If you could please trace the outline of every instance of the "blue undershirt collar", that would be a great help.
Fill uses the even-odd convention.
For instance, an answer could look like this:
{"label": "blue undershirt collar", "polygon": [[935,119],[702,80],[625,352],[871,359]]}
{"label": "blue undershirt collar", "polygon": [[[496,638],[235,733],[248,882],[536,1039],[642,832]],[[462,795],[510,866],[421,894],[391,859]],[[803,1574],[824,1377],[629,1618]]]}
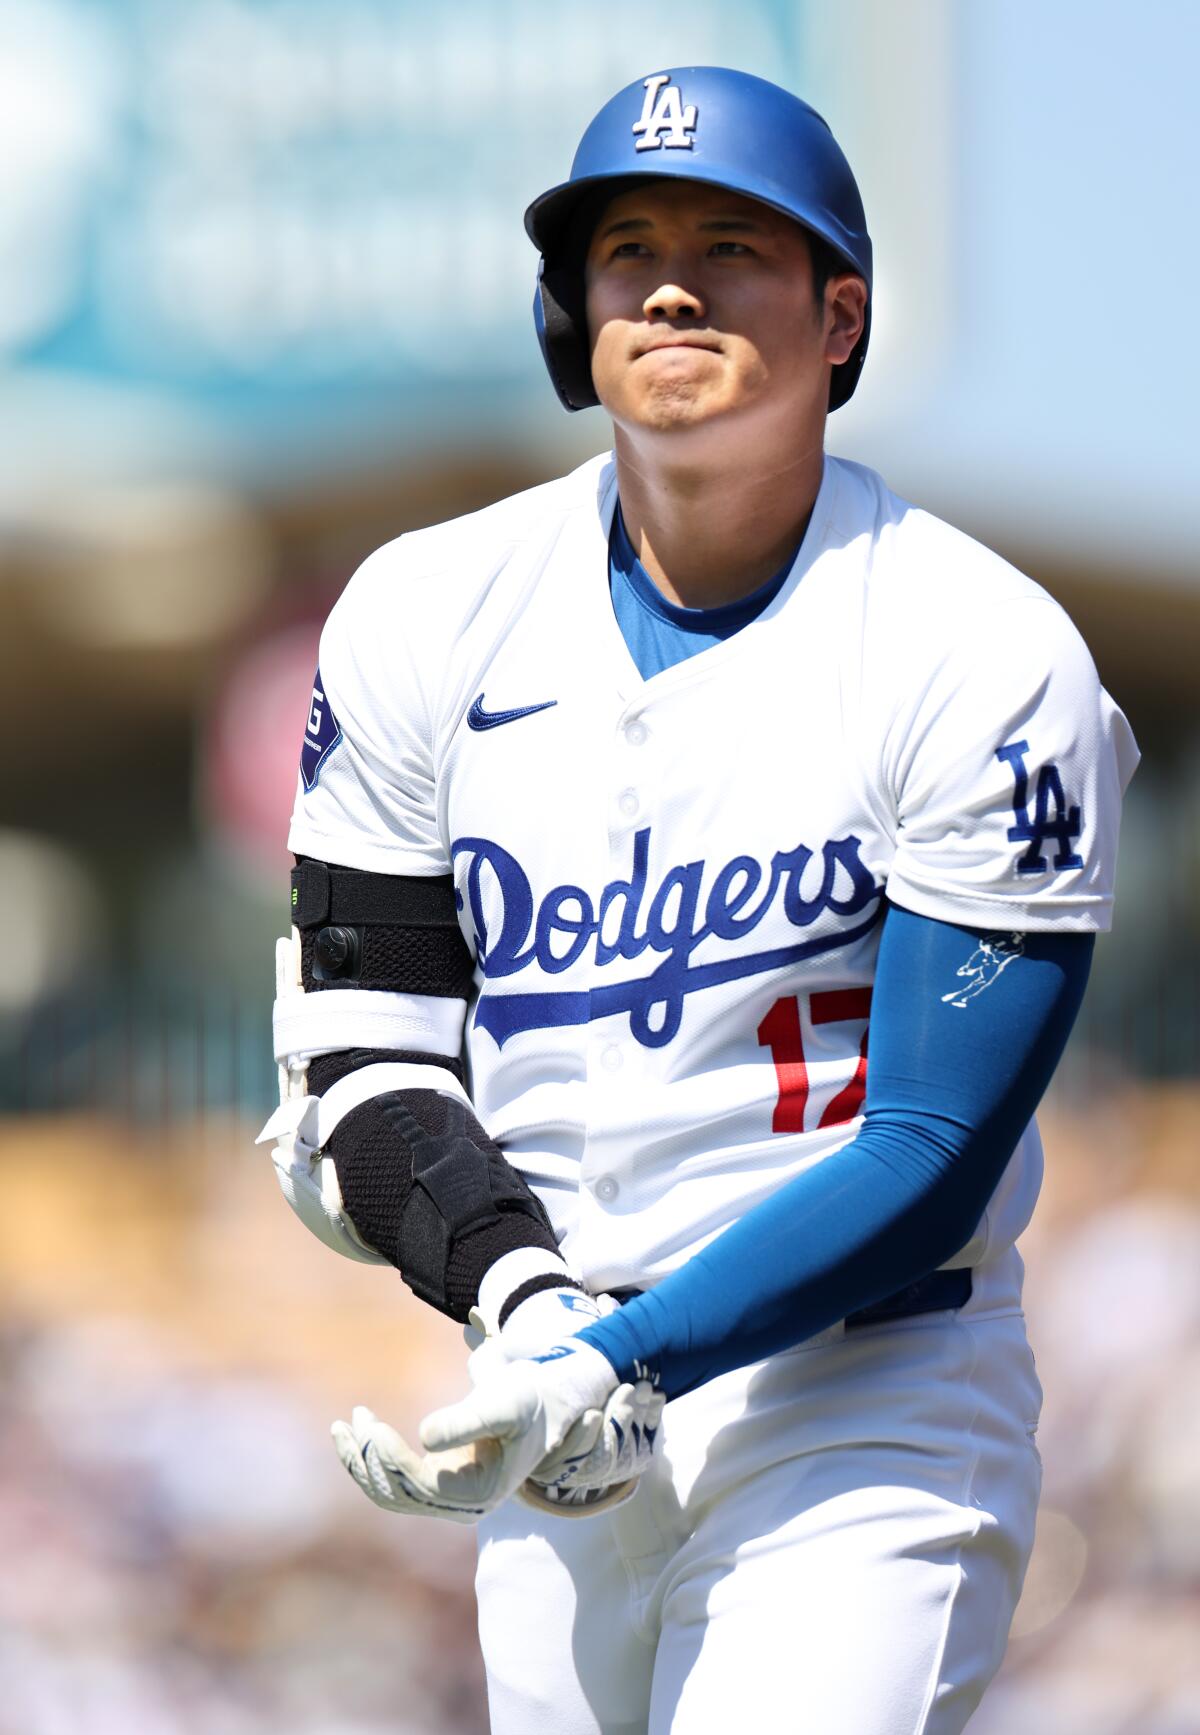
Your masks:
{"label": "blue undershirt collar", "polygon": [[644,680],[734,635],[766,609],[780,591],[790,572],[799,549],[793,550],[776,574],[744,598],[708,609],[686,607],[669,602],[654,583],[633,548],[618,501],[609,540],[609,580],[615,615],[633,660]]}

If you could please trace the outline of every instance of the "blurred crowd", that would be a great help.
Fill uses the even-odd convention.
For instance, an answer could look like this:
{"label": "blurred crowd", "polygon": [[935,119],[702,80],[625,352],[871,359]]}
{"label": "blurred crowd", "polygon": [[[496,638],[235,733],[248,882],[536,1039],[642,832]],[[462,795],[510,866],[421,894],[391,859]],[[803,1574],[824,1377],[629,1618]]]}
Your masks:
{"label": "blurred crowd", "polygon": [[113,1130],[83,1122],[31,1142],[9,1136],[0,1163],[20,1229],[4,1236],[5,1308],[0,1347],[0,1728],[4,1735],[254,1735],[285,1728],[297,1735],[475,1735],[487,1726],[474,1628],[472,1532],[452,1526],[391,1523],[363,1501],[340,1469],[327,1433],[333,1413],[364,1397],[411,1412],[440,1378],[453,1390],[465,1354],[455,1329],[438,1339],[435,1321],[377,1273],[339,1269],[289,1219],[261,1153],[250,1154],[248,1129],[171,1162],[145,1150],[130,1159]]}
{"label": "blurred crowd", "polygon": [[282,1728],[309,1735],[473,1735],[486,1727],[473,1629],[470,1538],[464,1531],[376,1522],[346,1501],[324,1430],[282,1382],[261,1376],[180,1373],[149,1323],[103,1322],[10,1327],[4,1339],[4,1395],[0,1407],[0,1674],[5,1682],[0,1725],[6,1735],[250,1735]]}
{"label": "blurred crowd", "polygon": [[971,1728],[976,1735],[1196,1735],[1200,1721],[1200,1481],[1195,1468],[1200,1433],[1200,1182],[1194,1156],[1200,1145],[1200,1091],[1161,1087],[1139,1091],[1098,1092],[1091,1102],[1047,1115],[1047,1185],[1039,1213],[1022,1244],[1027,1264],[1026,1309],[1046,1398],[1039,1438],[1045,1476],[1035,1552],[1003,1670]]}
{"label": "blurred crowd", "polygon": [[[476,1735],[487,1727],[472,1608],[472,1532],[443,1524],[393,1520],[365,1504],[340,1470],[326,1435],[331,1415],[364,1398],[406,1425],[460,1381],[464,1353],[456,1330],[415,1303],[389,1275],[334,1259],[294,1225],[245,1126],[213,1127],[166,1158],[112,1126],[81,1119],[0,1141],[0,1182],[10,1209],[0,1239],[5,1296],[0,1407],[0,1735],[267,1735]],[[1193,1460],[1200,1416],[1200,1192],[1191,1158],[1200,1136],[1200,1094],[1177,1087],[1124,1090],[1049,1106],[1047,1195],[1026,1246],[1030,1327],[1047,1396],[1040,1441],[1047,1475],[1037,1546],[1005,1666],[972,1727],[982,1735],[1188,1735],[1200,1728],[1200,1487]]]}

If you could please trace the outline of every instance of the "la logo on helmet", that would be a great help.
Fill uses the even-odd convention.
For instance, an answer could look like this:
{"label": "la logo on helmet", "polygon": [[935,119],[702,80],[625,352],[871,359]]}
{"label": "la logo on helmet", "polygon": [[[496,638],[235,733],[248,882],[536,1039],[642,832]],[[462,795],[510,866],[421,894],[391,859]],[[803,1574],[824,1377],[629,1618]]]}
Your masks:
{"label": "la logo on helmet", "polygon": [[665,148],[691,148],[693,142],[688,133],[695,130],[698,112],[694,104],[683,106],[679,87],[670,83],[668,74],[658,74],[647,78],[643,83],[646,93],[640,119],[632,125],[632,132],[637,138],[636,151]]}

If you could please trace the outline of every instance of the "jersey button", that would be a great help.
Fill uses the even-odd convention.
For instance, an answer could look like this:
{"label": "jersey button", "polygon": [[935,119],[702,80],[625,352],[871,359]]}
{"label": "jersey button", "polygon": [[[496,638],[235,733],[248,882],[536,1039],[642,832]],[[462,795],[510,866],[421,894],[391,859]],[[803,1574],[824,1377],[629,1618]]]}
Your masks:
{"label": "jersey button", "polygon": [[602,1203],[609,1203],[615,1200],[618,1196],[620,1188],[617,1181],[611,1176],[606,1175],[599,1178],[595,1185],[595,1195]]}
{"label": "jersey button", "polygon": [[623,1063],[623,1057],[620,1048],[614,1044],[610,1044],[602,1051],[601,1060],[603,1067],[610,1072],[614,1072],[620,1069]]}
{"label": "jersey button", "polygon": [[632,746],[639,746],[645,743],[648,732],[645,725],[639,719],[629,722],[625,730],[625,740]]}
{"label": "jersey button", "polygon": [[632,789],[626,789],[621,794],[618,801],[620,812],[627,817],[631,817],[638,812],[638,798],[636,792]]}

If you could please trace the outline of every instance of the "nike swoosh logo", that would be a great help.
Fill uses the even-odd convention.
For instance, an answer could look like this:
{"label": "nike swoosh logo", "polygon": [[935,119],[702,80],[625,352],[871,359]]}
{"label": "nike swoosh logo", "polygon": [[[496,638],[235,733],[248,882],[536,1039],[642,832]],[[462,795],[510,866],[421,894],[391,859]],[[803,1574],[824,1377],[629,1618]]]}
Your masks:
{"label": "nike swoosh logo", "polygon": [[481,692],[472,705],[467,715],[467,721],[470,728],[477,731],[489,729],[533,714],[555,706],[557,701],[547,701],[527,706],[505,710],[488,712],[484,710],[483,705],[485,694]]}

